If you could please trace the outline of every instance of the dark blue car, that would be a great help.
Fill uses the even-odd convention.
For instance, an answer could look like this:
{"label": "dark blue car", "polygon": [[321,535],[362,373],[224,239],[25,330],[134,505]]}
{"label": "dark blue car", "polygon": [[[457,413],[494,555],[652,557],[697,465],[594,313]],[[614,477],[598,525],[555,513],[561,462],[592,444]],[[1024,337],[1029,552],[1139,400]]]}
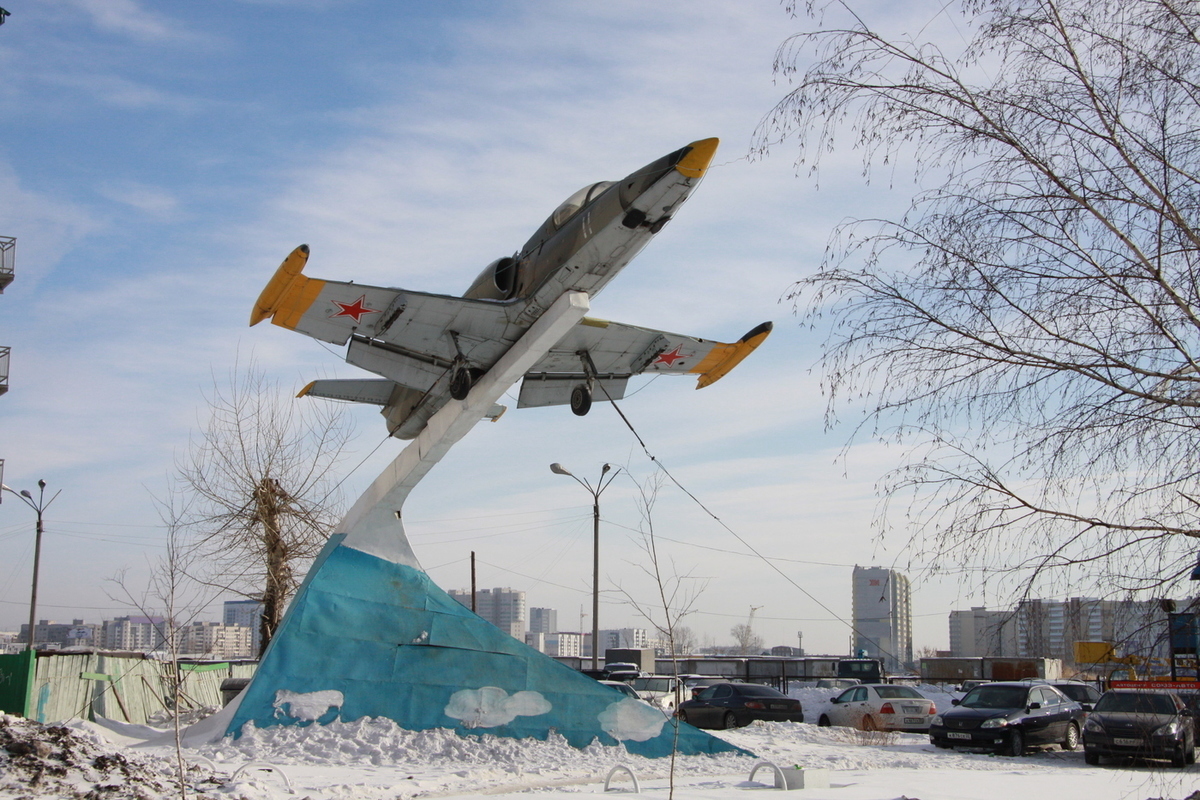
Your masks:
{"label": "dark blue car", "polygon": [[993,749],[1004,755],[1021,756],[1028,745],[1059,744],[1064,751],[1078,748],[1085,713],[1081,706],[1050,685],[994,682],[974,688],[960,701],[954,700],[955,707],[934,717],[929,729],[931,742],[940,749],[961,746]]}

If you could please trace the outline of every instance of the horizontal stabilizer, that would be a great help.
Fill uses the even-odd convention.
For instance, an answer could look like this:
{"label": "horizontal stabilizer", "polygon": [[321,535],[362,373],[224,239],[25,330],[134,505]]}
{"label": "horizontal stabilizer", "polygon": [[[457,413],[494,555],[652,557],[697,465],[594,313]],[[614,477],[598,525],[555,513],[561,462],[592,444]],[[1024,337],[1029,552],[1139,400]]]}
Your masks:
{"label": "horizontal stabilizer", "polygon": [[296,397],[318,397],[353,402],[374,404],[382,406],[387,404],[397,384],[389,380],[381,379],[324,379],[310,382]]}

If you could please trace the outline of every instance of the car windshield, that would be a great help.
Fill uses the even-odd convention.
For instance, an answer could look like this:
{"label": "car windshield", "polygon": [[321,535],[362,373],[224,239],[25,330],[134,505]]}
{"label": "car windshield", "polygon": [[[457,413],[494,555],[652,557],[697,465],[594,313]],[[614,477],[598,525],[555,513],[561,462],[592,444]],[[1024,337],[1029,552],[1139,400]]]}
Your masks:
{"label": "car windshield", "polygon": [[1171,698],[1162,694],[1140,693],[1110,693],[1105,694],[1095,706],[1095,712],[1140,713],[1173,715],[1176,711],[1175,705]]}
{"label": "car windshield", "polygon": [[766,686],[751,684],[739,684],[736,688],[736,693],[745,696],[770,697],[780,697],[784,696],[782,693],[770,687]]}
{"label": "car windshield", "polygon": [[672,692],[672,678],[636,678],[629,681],[633,688],[639,691],[668,692]]}
{"label": "car windshield", "polygon": [[964,697],[960,705],[969,708],[1000,709],[1010,709],[1023,708],[1028,690],[1024,687],[1018,686],[1001,686],[985,685],[974,689]]}
{"label": "car windshield", "polygon": [[912,688],[900,686],[880,686],[875,688],[875,692],[881,699],[923,699],[922,695]]}

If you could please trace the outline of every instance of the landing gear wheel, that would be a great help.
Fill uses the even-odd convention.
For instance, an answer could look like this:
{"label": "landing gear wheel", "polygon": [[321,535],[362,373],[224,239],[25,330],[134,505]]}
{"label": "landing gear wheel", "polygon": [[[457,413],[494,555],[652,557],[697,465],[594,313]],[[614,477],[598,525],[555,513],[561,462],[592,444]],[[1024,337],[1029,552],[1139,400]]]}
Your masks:
{"label": "landing gear wheel", "polygon": [[738,727],[736,718],[733,712],[727,712],[723,719],[723,729],[733,729]]}
{"label": "landing gear wheel", "polygon": [[1067,727],[1066,736],[1061,744],[1062,751],[1073,751],[1077,749],[1080,739],[1079,730],[1076,724],[1072,722]]}
{"label": "landing gear wheel", "polygon": [[1000,754],[1012,757],[1018,757],[1024,755],[1025,746],[1024,737],[1020,730],[1012,729],[1009,733],[1008,737],[1004,740],[1000,748]]}
{"label": "landing gear wheel", "polygon": [[1100,764],[1101,760],[1099,753],[1089,750],[1088,751],[1085,747],[1084,758],[1086,764],[1095,766]]}
{"label": "landing gear wheel", "polygon": [[571,412],[577,416],[584,416],[589,412],[592,405],[592,393],[586,384],[578,384],[573,388],[570,399]]}
{"label": "landing gear wheel", "polygon": [[452,398],[460,401],[466,399],[474,382],[471,371],[463,367],[455,367],[451,374],[449,389]]}
{"label": "landing gear wheel", "polygon": [[831,722],[826,715],[822,714],[819,718],[818,723],[817,723],[819,727],[831,727]]}

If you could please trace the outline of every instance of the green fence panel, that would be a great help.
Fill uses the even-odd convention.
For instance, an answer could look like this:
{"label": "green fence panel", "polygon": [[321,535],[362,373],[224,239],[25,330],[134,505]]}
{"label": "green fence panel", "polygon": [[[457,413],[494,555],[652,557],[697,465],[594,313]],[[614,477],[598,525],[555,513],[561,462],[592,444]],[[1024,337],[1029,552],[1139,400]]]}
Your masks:
{"label": "green fence panel", "polygon": [[0,655],[0,711],[7,713],[28,717],[35,667],[35,655],[33,651],[27,650],[20,653]]}

